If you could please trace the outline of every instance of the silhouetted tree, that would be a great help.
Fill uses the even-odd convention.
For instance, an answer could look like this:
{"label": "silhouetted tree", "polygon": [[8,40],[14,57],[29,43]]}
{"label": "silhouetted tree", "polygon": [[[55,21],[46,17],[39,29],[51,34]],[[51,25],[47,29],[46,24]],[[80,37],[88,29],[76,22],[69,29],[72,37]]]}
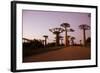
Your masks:
{"label": "silhouetted tree", "polygon": [[54,47],[55,46],[55,42],[51,42],[50,44],[49,42],[47,46],[50,47]]}
{"label": "silhouetted tree", "polygon": [[85,31],[90,29],[90,26],[85,24],[83,24],[78,27],[83,30],[83,37],[84,47],[86,45],[85,40],[86,42],[86,32]]}
{"label": "silhouetted tree", "polygon": [[59,36],[61,42],[61,46],[63,43],[63,36]]}
{"label": "silhouetted tree", "polygon": [[67,31],[68,33],[67,29],[68,27],[69,29],[70,25],[69,23],[62,23],[61,26],[64,27],[65,33],[65,46],[69,45],[68,44]]}
{"label": "silhouetted tree", "polygon": [[45,38],[45,47],[47,44],[47,40],[48,36],[46,35],[42,36]]}
{"label": "silhouetted tree", "polygon": [[59,34],[63,32],[64,30],[61,28],[53,28],[48,30],[50,31],[54,34],[56,35],[56,44],[58,47],[59,43]]}
{"label": "silhouetted tree", "polygon": [[42,48],[43,46],[42,42],[36,39],[35,39],[31,42],[32,46],[30,47],[35,48]]}
{"label": "silhouetted tree", "polygon": [[86,46],[90,46],[91,44],[91,38],[89,36],[86,41]]}
{"label": "silhouetted tree", "polygon": [[74,45],[74,43],[75,37],[71,37],[72,45]]}
{"label": "silhouetted tree", "polygon": [[63,23],[60,25],[64,28],[65,32],[65,46],[66,46],[70,45],[68,43],[68,36],[67,32],[73,32],[75,30],[71,29],[67,29],[71,26],[70,25],[69,23]]}
{"label": "silhouetted tree", "polygon": [[25,41],[23,44],[23,48],[26,49],[34,49],[39,48],[43,48],[44,46],[41,41],[40,41],[36,39],[32,40],[33,41],[26,43]]}
{"label": "silhouetted tree", "polygon": [[67,37],[68,39],[68,45],[70,45],[70,37],[72,37],[68,35]]}

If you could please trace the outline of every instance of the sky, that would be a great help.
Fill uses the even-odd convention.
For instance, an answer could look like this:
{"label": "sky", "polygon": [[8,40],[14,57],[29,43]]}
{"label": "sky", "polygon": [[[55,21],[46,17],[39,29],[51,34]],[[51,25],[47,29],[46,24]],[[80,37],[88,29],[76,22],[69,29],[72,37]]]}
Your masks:
{"label": "sky", "polygon": [[[76,31],[72,32],[68,32],[68,35],[76,37],[75,38],[75,42],[78,43],[79,43],[79,42],[81,39],[83,43],[83,31],[79,29],[79,25],[84,24],[86,24],[90,26],[91,24],[90,25],[91,21],[91,19],[88,15],[91,13],[87,13],[71,12],[67,12],[51,11],[47,11],[31,10],[23,10],[22,12],[22,16],[23,24],[22,22],[23,27],[23,31],[22,29],[23,34],[23,38],[34,39],[40,39],[44,40],[43,34],[44,35],[48,35],[48,39],[47,41],[48,43],[53,41],[54,39],[55,41],[55,35],[51,32],[48,30],[56,27],[58,28],[62,26],[59,26],[63,23],[68,23],[70,24],[70,28],[74,29]],[[86,38],[90,37],[91,35],[90,30],[87,30],[86,33]],[[64,37],[64,32],[62,33],[59,34]]]}

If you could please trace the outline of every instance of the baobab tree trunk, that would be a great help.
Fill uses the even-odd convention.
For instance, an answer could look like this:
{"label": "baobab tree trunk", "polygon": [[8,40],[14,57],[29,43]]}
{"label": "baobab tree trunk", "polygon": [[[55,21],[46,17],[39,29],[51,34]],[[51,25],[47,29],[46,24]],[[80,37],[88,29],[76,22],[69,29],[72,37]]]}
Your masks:
{"label": "baobab tree trunk", "polygon": [[86,38],[85,29],[83,29],[83,37],[84,47],[86,44]]}
{"label": "baobab tree trunk", "polygon": [[56,45],[59,46],[59,34],[56,34]]}
{"label": "baobab tree trunk", "polygon": [[63,39],[61,39],[61,46],[63,43]]}
{"label": "baobab tree trunk", "polygon": [[47,38],[45,38],[45,47],[47,44]]}
{"label": "baobab tree trunk", "polygon": [[74,46],[74,40],[72,38],[71,42],[72,40],[72,46]]}
{"label": "baobab tree trunk", "polygon": [[68,46],[68,38],[67,33],[67,29],[65,29],[65,46]]}

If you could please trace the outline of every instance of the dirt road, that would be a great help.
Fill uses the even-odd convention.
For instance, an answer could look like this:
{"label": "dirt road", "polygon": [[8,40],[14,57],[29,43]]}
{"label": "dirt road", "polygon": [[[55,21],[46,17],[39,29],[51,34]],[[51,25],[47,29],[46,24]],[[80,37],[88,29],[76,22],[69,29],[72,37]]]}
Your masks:
{"label": "dirt road", "polygon": [[70,46],[72,47],[68,47],[60,49],[54,51],[46,52],[41,54],[35,55],[33,55],[29,57],[24,58],[23,62],[25,63],[26,62],[34,62],[47,61],[57,61],[70,60],[77,60],[90,59],[91,57],[91,49],[89,48],[77,46]]}

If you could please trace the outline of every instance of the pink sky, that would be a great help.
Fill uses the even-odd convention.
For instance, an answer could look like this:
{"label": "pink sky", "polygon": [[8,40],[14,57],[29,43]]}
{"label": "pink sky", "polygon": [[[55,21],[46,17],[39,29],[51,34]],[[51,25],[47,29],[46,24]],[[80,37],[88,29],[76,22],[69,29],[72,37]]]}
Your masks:
{"label": "pink sky", "polygon": [[[79,43],[79,40],[82,40],[83,42],[83,37],[82,39],[83,34],[82,30],[79,29],[79,25],[84,24],[90,25],[90,19],[89,15],[88,17],[89,13],[85,13],[71,12],[61,12],[47,11],[43,11],[27,10],[23,10],[23,36],[24,38],[33,39],[44,39],[43,36],[43,35],[47,35],[49,36],[48,38],[48,42],[52,42],[54,40],[55,36],[54,34],[49,31],[50,28],[61,27],[59,26],[63,23],[68,23],[70,24],[70,28],[74,29],[76,31],[74,32],[68,32],[68,35],[73,36],[76,38],[75,41],[77,43]],[[90,30],[87,30],[86,33],[86,38],[89,37],[90,37]],[[59,35],[64,36],[64,32]]]}

